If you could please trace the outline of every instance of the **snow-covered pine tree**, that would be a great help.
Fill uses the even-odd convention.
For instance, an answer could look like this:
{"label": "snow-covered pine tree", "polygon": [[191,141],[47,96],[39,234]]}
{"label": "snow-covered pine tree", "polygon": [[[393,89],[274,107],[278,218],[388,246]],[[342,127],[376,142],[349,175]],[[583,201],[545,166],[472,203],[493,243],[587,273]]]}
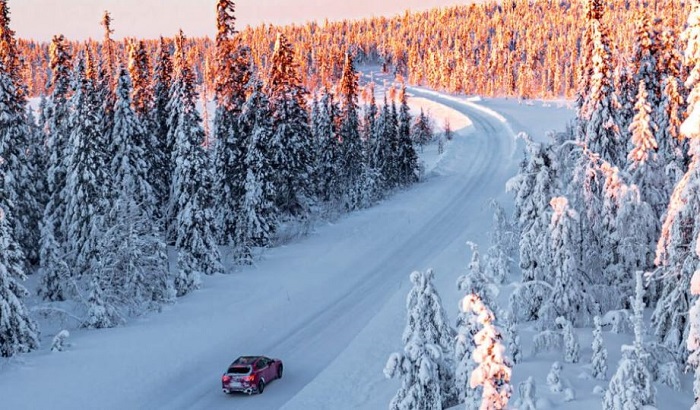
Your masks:
{"label": "snow-covered pine tree", "polygon": [[562,316],[556,318],[555,323],[561,327],[564,345],[564,361],[567,363],[577,363],[580,357],[579,352],[580,348],[579,346],[578,337],[575,333],[572,323]]}
{"label": "snow-covered pine tree", "polygon": [[507,190],[515,195],[514,218],[517,229],[520,233],[519,247],[519,256],[523,282],[542,280],[546,277],[545,270],[551,257],[547,253],[548,246],[544,246],[550,239],[541,236],[546,232],[551,219],[551,209],[549,202],[557,191],[557,187],[554,158],[549,146],[534,142],[530,139],[526,138],[525,158],[521,164],[518,174],[507,182]]}
{"label": "snow-covered pine tree", "polygon": [[473,388],[469,385],[469,380],[472,373],[477,365],[473,358],[473,353],[476,346],[473,339],[479,330],[477,319],[471,312],[465,312],[460,309],[457,319],[457,335],[455,338],[455,360],[456,364],[455,373],[455,385],[457,394],[457,398],[460,403],[465,403],[466,409],[477,409],[481,401],[481,395],[482,387],[480,386]]}
{"label": "snow-covered pine tree", "polygon": [[502,284],[510,275],[513,261],[511,256],[515,251],[514,235],[512,229],[505,215],[505,211],[496,200],[491,200],[491,206],[494,210],[492,228],[490,235],[490,239],[491,245],[487,251],[486,262],[486,272],[491,275],[491,282],[498,284]]}
{"label": "snow-covered pine tree", "polygon": [[182,296],[199,287],[201,282],[200,274],[210,275],[223,272],[220,255],[214,235],[214,227],[211,192],[212,178],[207,162],[208,156],[203,147],[205,137],[196,105],[197,96],[194,81],[194,75],[185,58],[185,38],[182,30],[177,38],[176,67],[175,80],[170,105],[175,112],[171,113],[171,118],[177,118],[177,122],[171,132],[175,139],[173,155],[174,168],[170,198],[169,215],[173,216],[174,224],[173,233],[178,254],[178,272],[175,278],[175,285],[178,296]]}
{"label": "snow-covered pine tree", "polygon": [[577,117],[584,115],[584,108],[591,92],[591,82],[593,75],[593,66],[592,61],[594,49],[594,32],[597,28],[603,15],[604,6],[602,0],[586,0],[584,4],[585,9],[584,12],[587,24],[581,40],[581,52],[579,69],[580,71],[577,76],[579,82],[576,97]]}
{"label": "snow-covered pine tree", "polygon": [[420,339],[424,340],[426,344],[436,346],[440,351],[440,358],[436,360],[436,368],[439,378],[439,383],[443,406],[450,407],[456,403],[456,393],[454,379],[455,366],[454,359],[454,339],[455,331],[449,324],[446,312],[443,307],[441,299],[432,283],[434,275],[433,270],[428,270],[424,273],[416,271],[412,272],[410,276],[413,287],[409,293],[406,303],[408,313],[406,326],[403,333],[402,340],[406,345],[416,338],[416,334],[421,334]]}
{"label": "snow-covered pine tree", "polygon": [[560,362],[555,361],[552,365],[546,379],[547,384],[550,389],[551,393],[559,393],[563,391],[563,386],[561,376],[561,372],[563,368]]}
{"label": "snow-covered pine tree", "polygon": [[64,351],[69,344],[65,342],[70,335],[68,330],[63,329],[53,338],[51,348],[51,352],[59,352]]}
{"label": "snow-covered pine tree", "polygon": [[363,163],[364,167],[363,172],[362,182],[364,198],[363,203],[364,206],[369,206],[377,202],[381,198],[380,185],[380,177],[378,169],[375,162],[375,152],[377,133],[378,111],[374,91],[374,83],[370,83],[366,88],[368,104],[365,107],[363,121],[361,127],[361,134],[363,142],[363,155],[364,159]]}
{"label": "snow-covered pine tree", "polygon": [[[31,317],[22,299],[30,295],[20,282],[25,281],[23,253],[20,247],[13,237],[13,232],[5,213],[4,209],[0,206],[0,318],[0,357],[10,357],[39,348],[38,329],[37,324]],[[0,198],[5,198],[4,183],[0,187]],[[0,1],[0,12],[4,3]],[[0,166],[4,158],[0,156]]]}
{"label": "snow-covered pine tree", "polygon": [[235,242],[238,248],[236,256],[240,263],[252,263],[252,247],[265,247],[271,244],[278,225],[278,213],[275,204],[275,176],[273,152],[269,144],[273,129],[268,99],[262,91],[262,87],[258,84],[244,106],[240,119],[241,123],[240,129],[246,131],[247,137],[246,157],[244,159],[247,172],[245,181],[245,194],[241,211],[238,215],[237,228]]}
{"label": "snow-covered pine tree", "polygon": [[377,183],[379,188],[380,196],[397,186],[396,176],[396,153],[398,142],[397,124],[392,115],[390,106],[385,95],[384,98],[384,103],[377,119],[375,137],[372,139],[370,163],[377,174]]}
{"label": "snow-covered pine tree", "polygon": [[504,354],[505,350],[501,343],[501,335],[499,331],[494,325],[495,317],[491,311],[476,294],[471,294],[464,297],[461,302],[461,311],[466,312],[471,312],[476,315],[481,328],[474,338],[476,346],[473,357],[477,365],[470,377],[470,386],[473,388],[479,385],[483,386],[481,410],[506,409],[511,393],[510,379],[511,375],[511,368]]}
{"label": "snow-covered pine tree", "polygon": [[52,93],[42,113],[45,118],[47,164],[46,177],[48,201],[44,209],[41,227],[40,254],[40,270],[42,277],[38,292],[45,300],[56,301],[65,300],[66,294],[62,288],[65,284],[62,275],[68,273],[68,267],[64,261],[62,244],[66,237],[66,228],[63,224],[66,207],[65,191],[67,168],[69,157],[69,96],[71,85],[70,60],[65,39],[61,34],[53,37],[49,50],[50,54],[50,65],[52,72]]}
{"label": "snow-covered pine tree", "polygon": [[607,350],[603,342],[602,333],[602,325],[600,316],[596,315],[593,320],[594,328],[593,328],[592,351],[593,352],[591,362],[592,375],[595,379],[602,380],[607,380]]}
{"label": "snow-covered pine tree", "polygon": [[41,264],[39,268],[40,282],[37,291],[38,295],[45,300],[52,301],[65,301],[70,293],[69,281],[71,281],[73,276],[68,265],[65,260],[64,251],[62,247],[57,241],[54,235],[54,224],[51,216],[47,216],[42,223],[41,228]]}
{"label": "snow-covered pine tree", "polygon": [[[635,105],[635,116],[629,129],[633,148],[628,157],[628,171],[632,176],[632,181],[638,186],[643,200],[651,206],[655,213],[657,221],[661,219],[668,203],[668,190],[665,186],[667,179],[664,174],[664,165],[658,153],[658,144],[654,135],[658,127],[653,121],[651,107],[647,100],[648,93],[646,89],[646,83],[642,80],[639,84],[639,91],[637,101]],[[653,227],[657,238],[660,227],[657,222]]]}
{"label": "snow-covered pine tree", "polygon": [[243,199],[246,193],[245,183],[247,171],[245,165],[247,137],[238,127],[239,118],[245,102],[251,76],[250,49],[240,44],[235,25],[235,3],[230,0],[217,0],[217,11],[216,62],[215,88],[216,108],[214,119],[214,136],[216,143],[214,158],[214,178],[216,222],[220,244],[233,245],[236,237],[236,222],[239,213],[243,212]]}
{"label": "snow-covered pine tree", "polygon": [[658,59],[657,52],[660,48],[658,42],[657,34],[653,28],[651,19],[647,11],[642,9],[635,18],[635,41],[631,64],[635,71],[634,78],[637,89],[642,82],[645,83],[645,86],[649,93],[647,100],[652,112],[658,111],[659,101],[661,93],[661,77],[662,73],[658,69]]}
{"label": "snow-covered pine tree", "polygon": [[143,211],[146,218],[152,220],[155,214],[156,198],[154,191],[148,179],[150,170],[147,154],[149,147],[146,136],[147,130],[132,107],[132,85],[129,73],[126,69],[120,67],[118,71],[118,81],[115,93],[116,99],[113,109],[114,114],[110,152],[115,156],[111,159],[110,174],[117,196],[121,189],[125,188],[126,180],[130,179],[128,190],[129,194]]}
{"label": "snow-covered pine tree", "polygon": [[[572,164],[572,178],[566,193],[572,204],[572,208],[580,210],[580,230],[581,238],[579,244],[581,255],[586,264],[581,266],[587,276],[593,284],[607,286],[606,271],[611,260],[614,260],[614,249],[608,246],[611,238],[610,231],[614,217],[615,201],[610,201],[606,203],[606,199],[614,198],[617,180],[610,180],[605,173],[606,169],[612,170],[617,169],[608,162],[602,160],[600,155],[590,150],[584,145],[578,145],[576,150],[571,153],[575,159]],[[605,301],[610,298],[598,298]]]}
{"label": "snow-covered pine tree", "polygon": [[398,182],[400,186],[407,186],[418,181],[420,177],[420,168],[417,154],[414,145],[414,141],[411,137],[411,117],[407,101],[406,89],[403,85],[399,95],[401,104],[399,112],[398,123],[398,135],[396,156],[397,164],[397,172]]}
{"label": "snow-covered pine tree", "polygon": [[107,207],[106,194],[111,187],[106,187],[108,171],[107,162],[107,145],[103,143],[101,132],[100,108],[102,103],[98,98],[94,83],[86,74],[85,56],[81,55],[77,58],[74,74],[75,78],[74,93],[71,99],[72,114],[70,118],[70,154],[68,162],[65,191],[66,209],[63,225],[66,229],[66,246],[69,265],[74,267],[74,273],[79,277],[97,269],[100,250],[98,245],[104,229],[104,217]]}
{"label": "snow-covered pine tree", "polygon": [[429,116],[425,114],[421,107],[420,114],[416,118],[412,126],[411,135],[412,133],[412,140],[421,147],[421,151],[425,145],[432,141],[434,137],[434,133],[432,125]]}
{"label": "snow-covered pine tree", "polygon": [[156,200],[148,180],[148,166],[146,161],[145,132],[131,104],[132,87],[128,71],[120,67],[114,114],[114,120],[111,151],[114,155],[111,163],[112,195],[113,203],[107,216],[106,230],[101,242],[103,273],[103,286],[110,286],[105,290],[114,298],[113,303],[127,307],[132,315],[140,314],[147,309],[160,309],[161,304],[173,302],[175,295],[173,286],[168,274],[168,264],[165,244],[154,218]]}
{"label": "snow-covered pine tree", "polygon": [[687,165],[687,142],[681,134],[680,129],[685,113],[685,102],[681,94],[682,85],[677,77],[669,75],[664,81],[663,88],[659,110],[656,114],[656,121],[658,125],[657,140],[659,144],[659,153],[661,162],[665,165],[665,173],[667,177],[666,190],[667,198],[671,195],[673,188],[682,177],[683,171]]}
{"label": "snow-covered pine tree", "polygon": [[[170,137],[172,136],[169,130],[170,125],[175,125],[169,123],[170,113],[169,101],[173,78],[173,67],[168,42],[160,37],[157,60],[154,67],[153,80],[151,84],[153,100],[152,108],[149,114],[149,122],[152,126],[150,142],[149,144],[152,148],[152,152],[148,153],[152,171],[149,180],[156,196],[157,202],[156,210],[158,219],[161,220],[166,214],[167,205],[169,201],[169,190],[171,185],[173,165],[171,161],[174,142]],[[165,229],[168,224],[161,223],[161,229]]]}
{"label": "snow-covered pine tree", "polygon": [[627,150],[627,142],[622,139],[616,109],[619,104],[615,93],[612,75],[612,60],[610,48],[610,42],[607,31],[598,19],[593,19],[590,23],[593,48],[590,62],[593,66],[590,82],[590,92],[579,113],[578,119],[581,123],[580,129],[584,132],[580,138],[590,150],[601,155],[602,159],[623,169],[626,163],[624,154]]}
{"label": "snow-covered pine tree", "polygon": [[359,110],[358,101],[359,91],[358,76],[354,66],[354,59],[350,53],[346,53],[345,60],[339,86],[340,109],[339,116],[339,133],[338,137],[341,142],[340,157],[340,183],[344,192],[343,199],[344,208],[348,211],[359,209],[362,205],[363,194],[362,190],[364,162],[363,147],[360,132]]}
{"label": "snow-covered pine tree", "polygon": [[[632,273],[638,270],[649,270],[653,269],[654,247],[659,234],[658,220],[651,206],[642,200],[639,188],[635,185],[623,185],[617,194],[618,208],[615,224],[616,246],[618,258],[616,264],[619,269],[615,277],[609,277],[614,281],[612,283],[620,294],[627,300],[634,295],[634,281]],[[652,298],[655,295],[647,295]]]}
{"label": "snow-covered pine tree", "polygon": [[621,133],[625,134],[625,138],[628,138],[629,127],[634,117],[635,113],[634,107],[637,100],[638,89],[638,85],[635,81],[633,72],[628,63],[624,63],[615,70],[615,85],[619,103],[618,117]]}
{"label": "snow-covered pine tree", "polygon": [[399,389],[389,405],[389,410],[411,410],[415,409],[428,410],[438,410],[443,409],[441,391],[439,380],[437,363],[442,359],[439,347],[425,342],[422,333],[416,333],[405,345],[403,353],[392,353],[389,358],[384,369],[384,373],[387,378],[400,377],[402,382]]}
{"label": "snow-covered pine tree", "polygon": [[520,337],[516,328],[516,323],[512,318],[510,314],[505,314],[505,336],[508,343],[508,351],[512,360],[513,364],[521,363],[522,359],[522,351],[520,341]]}
{"label": "snow-covered pine tree", "polygon": [[312,136],[306,108],[306,91],[301,82],[291,46],[287,39],[282,33],[278,33],[271,59],[269,72],[264,90],[269,99],[272,108],[274,133],[270,145],[274,153],[274,167],[277,172],[275,184],[277,194],[276,205],[282,214],[302,221],[309,216],[312,197],[310,190],[310,176],[312,169]]}
{"label": "snow-covered pine tree", "polygon": [[578,235],[578,214],[569,207],[568,200],[564,197],[557,197],[552,199],[551,204],[554,211],[549,229],[551,238],[553,282],[553,289],[547,300],[541,307],[539,313],[540,327],[547,328],[553,326],[556,318],[562,316],[568,320],[574,325],[586,323],[589,319],[590,315],[596,312],[595,302],[587,291],[590,285],[580,273],[581,254],[576,242]]}
{"label": "snow-covered pine tree", "polygon": [[123,319],[114,306],[106,302],[103,297],[102,280],[95,274],[90,281],[89,290],[89,294],[87,302],[87,314],[81,325],[83,327],[92,329],[111,328],[123,323]]}
{"label": "snow-covered pine tree", "polygon": [[143,40],[131,40],[128,46],[128,69],[132,84],[132,93],[131,98],[134,112],[147,130],[151,125],[147,123],[149,114],[151,110],[153,102],[152,87],[150,87],[151,81],[151,66],[147,49]]}
{"label": "snow-covered pine tree", "polygon": [[608,388],[603,399],[603,410],[631,409],[639,409],[648,405],[655,406],[655,389],[653,385],[651,375],[645,364],[646,351],[644,353],[642,337],[644,304],[643,300],[644,290],[642,272],[636,272],[636,294],[633,302],[635,339],[633,346],[622,345],[622,358],[618,364],[618,368],[610,381]]}
{"label": "snow-covered pine tree", "polygon": [[483,265],[477,244],[468,240],[467,244],[470,248],[472,252],[472,257],[468,266],[468,274],[459,276],[456,283],[459,291],[469,294],[476,294],[485,303],[493,303],[496,296],[496,290],[491,282],[489,281]]}
{"label": "snow-covered pine tree", "polygon": [[13,230],[15,237],[25,256],[23,263],[36,264],[39,258],[39,224],[42,210],[39,202],[33,162],[28,156],[31,151],[31,134],[26,113],[26,90],[22,78],[22,64],[14,32],[10,27],[9,9],[6,0],[1,0],[0,5],[0,155],[5,161],[0,165],[4,182],[4,198],[0,201],[0,205],[6,212],[5,217]]}
{"label": "snow-covered pine tree", "polygon": [[337,132],[337,117],[338,109],[337,105],[333,100],[333,96],[328,89],[324,89],[321,98],[317,103],[317,108],[312,118],[314,139],[316,147],[314,173],[314,185],[316,189],[316,197],[321,201],[337,207],[341,197],[340,174],[340,161],[341,157],[340,148]]}

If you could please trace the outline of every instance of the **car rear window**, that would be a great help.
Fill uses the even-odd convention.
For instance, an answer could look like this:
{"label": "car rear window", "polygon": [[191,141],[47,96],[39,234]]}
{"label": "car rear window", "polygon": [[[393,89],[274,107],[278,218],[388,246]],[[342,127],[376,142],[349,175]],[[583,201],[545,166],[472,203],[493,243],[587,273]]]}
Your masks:
{"label": "car rear window", "polygon": [[228,373],[237,374],[246,374],[250,372],[250,367],[246,366],[236,366],[229,368]]}

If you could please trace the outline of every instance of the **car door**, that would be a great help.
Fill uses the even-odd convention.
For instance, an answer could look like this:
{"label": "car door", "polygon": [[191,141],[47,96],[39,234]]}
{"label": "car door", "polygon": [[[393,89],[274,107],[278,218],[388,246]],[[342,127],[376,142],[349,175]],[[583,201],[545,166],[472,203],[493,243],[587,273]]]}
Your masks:
{"label": "car door", "polygon": [[265,375],[263,376],[265,381],[268,382],[274,379],[275,375],[274,374],[274,370],[271,365],[272,363],[269,359],[265,358],[261,358],[259,362],[261,366],[262,372]]}

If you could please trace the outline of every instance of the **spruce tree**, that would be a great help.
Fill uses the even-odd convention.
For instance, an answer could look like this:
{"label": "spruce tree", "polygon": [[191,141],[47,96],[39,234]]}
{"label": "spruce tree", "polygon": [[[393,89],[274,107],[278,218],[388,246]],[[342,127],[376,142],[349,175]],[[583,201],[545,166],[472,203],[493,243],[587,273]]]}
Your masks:
{"label": "spruce tree", "polygon": [[569,207],[568,200],[562,196],[551,199],[551,204],[554,211],[549,229],[551,238],[553,281],[553,290],[547,302],[542,305],[539,312],[540,324],[544,329],[553,326],[556,318],[562,316],[577,326],[586,323],[590,314],[595,312],[594,302],[587,290],[591,286],[580,273],[581,256],[575,242],[578,237],[578,214]]}
{"label": "spruce tree", "polygon": [[[146,129],[151,129],[150,124],[148,124],[148,116],[151,110],[153,102],[151,83],[151,65],[149,59],[149,55],[143,40],[132,40],[129,44],[129,50],[128,69],[132,84],[132,93],[131,98],[134,111],[141,122]],[[122,73],[119,73],[120,78]]]}
{"label": "spruce tree", "polygon": [[593,321],[594,327],[593,331],[592,350],[593,352],[591,360],[592,375],[595,379],[602,380],[606,380],[607,376],[607,350],[603,342],[602,333],[602,325],[600,316],[595,316]]}
{"label": "spruce tree", "polygon": [[473,357],[477,364],[470,378],[470,386],[474,388],[479,385],[483,386],[481,409],[506,409],[512,391],[510,386],[511,368],[504,354],[505,350],[501,343],[502,338],[500,332],[494,325],[495,317],[492,312],[480,299],[477,295],[471,294],[463,298],[460,305],[463,312],[471,312],[476,315],[481,328],[474,338],[476,346]]}
{"label": "spruce tree", "polygon": [[302,84],[291,46],[287,39],[282,33],[278,33],[271,59],[269,71],[264,91],[269,96],[273,117],[273,136],[271,144],[274,154],[274,167],[277,171],[275,182],[277,193],[276,204],[282,214],[302,221],[309,216],[312,197],[309,187],[312,168],[311,130],[306,109],[306,90]]}
{"label": "spruce tree", "polygon": [[240,44],[235,27],[235,3],[229,0],[218,0],[217,5],[216,70],[216,108],[214,120],[214,133],[216,142],[214,166],[214,184],[217,215],[216,225],[220,236],[220,244],[234,245],[237,228],[236,223],[239,213],[243,212],[242,203],[245,193],[245,182],[247,171],[245,167],[247,136],[237,126],[245,100],[251,74],[250,50]]}
{"label": "spruce tree", "polygon": [[67,237],[67,227],[63,224],[67,205],[66,190],[66,178],[70,156],[69,140],[70,136],[69,117],[70,113],[69,96],[71,89],[70,55],[68,54],[67,45],[64,37],[61,35],[53,37],[50,47],[50,64],[52,71],[52,94],[43,112],[45,118],[47,161],[47,173],[46,180],[48,201],[44,209],[41,228],[40,270],[42,277],[38,292],[45,300],[56,301],[64,300],[66,296],[64,289],[65,283],[64,275],[68,274],[68,267],[64,260],[64,243]]}
{"label": "spruce tree", "polygon": [[[658,151],[658,142],[654,135],[657,126],[653,121],[651,107],[648,101],[648,94],[644,80],[639,83],[639,91],[635,108],[635,116],[629,129],[633,148],[629,154],[628,161],[628,170],[632,175],[633,182],[638,185],[643,199],[652,206],[658,219],[662,217],[668,203],[667,191],[664,186],[666,182],[663,166]],[[660,228],[657,223],[656,229]]]}
{"label": "spruce tree", "polygon": [[102,143],[100,113],[101,102],[96,93],[95,85],[86,75],[83,57],[79,56],[76,65],[75,91],[71,99],[72,113],[70,120],[70,153],[65,188],[66,212],[63,224],[66,228],[66,248],[71,256],[69,260],[74,267],[76,275],[81,276],[98,267],[100,250],[98,244],[103,231],[105,213],[108,204],[105,197],[108,188],[104,185],[108,174],[106,163],[107,146]]}
{"label": "spruce tree", "polygon": [[411,137],[410,125],[411,123],[411,118],[407,101],[405,85],[401,90],[400,97],[401,103],[398,120],[399,121],[398,132],[398,139],[396,148],[397,174],[398,182],[400,186],[406,186],[417,182],[419,178],[419,170],[418,157],[414,145],[414,141]]}
{"label": "spruce tree", "polygon": [[339,118],[340,125],[338,138],[341,142],[341,157],[339,166],[340,174],[340,180],[344,194],[343,204],[346,210],[350,211],[360,208],[362,201],[362,180],[364,156],[362,150],[358,109],[358,80],[354,65],[353,57],[347,52],[340,82],[339,93],[341,100]]}
{"label": "spruce tree", "polygon": [[276,231],[278,223],[278,214],[275,204],[275,171],[273,167],[273,153],[269,144],[273,130],[272,119],[269,107],[269,101],[258,84],[245,105],[241,117],[241,129],[250,130],[247,140],[245,163],[246,170],[245,185],[245,192],[241,209],[238,215],[236,236],[235,241],[239,249],[236,255],[241,263],[251,263],[251,250],[255,247],[266,247],[270,245]]}
{"label": "spruce tree", "polygon": [[168,274],[168,265],[163,238],[153,217],[155,202],[153,191],[148,181],[148,166],[146,162],[144,138],[145,131],[131,105],[132,86],[128,72],[122,68],[119,72],[116,104],[114,108],[114,122],[111,151],[115,153],[111,166],[113,194],[113,204],[108,215],[106,232],[102,240],[103,265],[109,280],[110,291],[117,295],[118,302],[127,306],[134,315],[140,313],[145,309],[159,309],[161,304],[171,302],[174,298],[174,292]]}
{"label": "spruce tree", "polygon": [[[173,165],[171,161],[174,142],[171,137],[169,120],[170,112],[169,102],[173,79],[173,67],[168,43],[164,38],[160,37],[158,52],[158,57],[155,64],[152,86],[153,105],[149,115],[151,127],[151,140],[152,151],[148,153],[152,171],[149,179],[156,195],[157,203],[156,209],[158,220],[162,219],[166,214],[166,209],[169,202],[169,191],[172,179]],[[162,229],[166,228],[167,224],[162,224]]]}
{"label": "spruce tree", "polygon": [[636,283],[636,295],[633,302],[634,318],[633,316],[635,338],[633,346],[623,345],[621,349],[623,354],[615,374],[612,378],[603,400],[603,409],[608,410],[644,408],[642,407],[655,405],[655,389],[653,385],[651,375],[645,364],[648,353],[644,352],[642,341],[643,311],[644,307],[643,298],[643,285],[642,272],[637,272]]}
{"label": "spruce tree", "polygon": [[[4,209],[0,206],[0,318],[0,357],[10,357],[37,349],[39,345],[37,324],[32,319],[22,299],[30,295],[21,283],[26,278],[23,271],[24,257],[18,243],[14,240],[12,228],[9,224]],[[0,186],[0,197],[5,197],[3,186]],[[4,160],[0,156],[0,163]]]}
{"label": "spruce tree", "polygon": [[443,408],[438,379],[437,362],[441,359],[439,347],[426,343],[419,332],[405,345],[403,353],[394,353],[390,356],[384,369],[384,373],[387,378],[401,377],[401,386],[389,404],[389,410],[410,410],[414,409],[439,410]]}
{"label": "spruce tree", "polygon": [[625,160],[626,144],[620,131],[619,122],[616,109],[618,103],[614,88],[612,77],[612,58],[610,48],[610,42],[607,30],[601,24],[599,20],[590,21],[593,47],[591,58],[591,63],[593,67],[590,80],[590,91],[579,113],[580,128],[582,132],[581,139],[589,149],[601,155],[604,160],[623,169],[626,164]]}
{"label": "spruce tree", "polygon": [[410,276],[413,287],[409,293],[406,303],[408,313],[406,326],[403,333],[402,339],[405,345],[410,344],[412,340],[417,340],[416,335],[421,334],[420,339],[440,349],[440,359],[436,360],[436,364],[443,407],[449,407],[456,404],[456,397],[457,393],[455,389],[454,378],[455,365],[454,360],[454,331],[448,322],[447,315],[442,305],[441,299],[432,283],[434,275],[433,270],[429,270],[424,273],[415,271]]}
{"label": "spruce tree", "polygon": [[317,109],[312,117],[313,125],[312,130],[316,147],[314,173],[314,185],[316,189],[316,197],[323,202],[329,203],[331,207],[338,205],[342,195],[342,190],[340,181],[341,165],[341,147],[338,137],[337,121],[338,113],[338,107],[329,90],[325,89],[322,94],[321,99],[317,103]]}
{"label": "spruce tree", "polygon": [[184,35],[181,31],[177,41],[177,72],[170,103],[172,109],[171,118],[178,118],[171,132],[175,139],[173,161],[175,165],[171,190],[169,211],[174,221],[173,230],[175,245],[178,250],[178,272],[175,278],[175,285],[178,296],[182,296],[199,287],[201,282],[200,274],[210,275],[223,272],[218,249],[214,236],[211,189],[211,174],[207,165],[207,154],[204,150],[203,144],[205,136],[196,106],[196,94],[193,73],[185,60]]}
{"label": "spruce tree", "polygon": [[39,221],[41,217],[41,206],[38,200],[38,187],[35,183],[37,174],[29,155],[31,151],[31,131],[26,113],[26,89],[22,77],[22,63],[14,33],[10,26],[9,10],[6,0],[1,0],[0,6],[0,155],[5,161],[1,164],[4,181],[5,198],[0,201],[0,206],[6,210],[6,217],[14,232],[14,236],[25,254],[27,264],[37,264],[39,256],[38,240],[39,236]]}

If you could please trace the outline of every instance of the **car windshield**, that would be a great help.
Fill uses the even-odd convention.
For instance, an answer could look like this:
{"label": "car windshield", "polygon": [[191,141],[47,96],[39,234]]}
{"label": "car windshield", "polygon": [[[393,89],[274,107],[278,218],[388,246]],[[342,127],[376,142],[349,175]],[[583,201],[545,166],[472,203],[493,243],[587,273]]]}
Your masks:
{"label": "car windshield", "polygon": [[236,366],[229,368],[228,373],[237,374],[248,374],[250,371],[250,367],[246,366]]}

